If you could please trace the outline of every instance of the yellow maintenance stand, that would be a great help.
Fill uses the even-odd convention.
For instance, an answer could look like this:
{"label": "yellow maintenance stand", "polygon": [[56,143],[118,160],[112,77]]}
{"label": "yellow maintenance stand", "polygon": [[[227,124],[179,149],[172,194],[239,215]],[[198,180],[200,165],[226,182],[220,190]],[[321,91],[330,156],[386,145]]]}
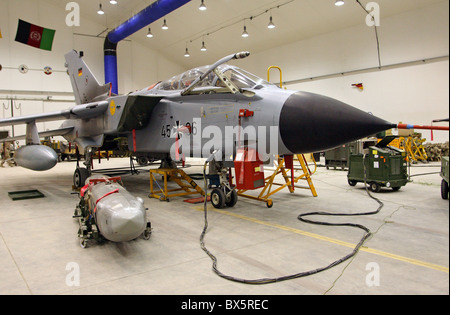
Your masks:
{"label": "yellow maintenance stand", "polygon": [[[156,169],[150,170],[150,192],[149,197],[158,199],[162,201],[169,201],[169,198],[174,197],[185,196],[195,194],[200,194],[205,197],[205,193],[201,187],[196,184],[194,180],[185,173],[182,169],[163,168],[161,169]],[[181,188],[168,189],[168,181],[169,179],[177,184]],[[163,188],[159,185],[156,179],[155,175],[162,175],[164,181]],[[159,188],[155,190],[154,182]]]}
{"label": "yellow maintenance stand", "polygon": [[[237,190],[238,196],[244,197],[259,201],[265,202],[269,209],[273,206],[273,200],[268,198],[287,187],[290,193],[294,193],[296,188],[310,190],[314,197],[318,196],[311,178],[317,169],[317,165],[314,159],[315,168],[313,172],[310,171],[305,156],[301,154],[296,156],[296,160],[298,160],[300,164],[300,168],[294,166],[290,167],[286,167],[286,163],[285,158],[278,157],[278,165],[271,175],[265,178],[265,185],[258,196],[254,196],[246,194],[247,190]],[[275,180],[278,174],[282,174],[285,183],[276,183]],[[295,185],[301,180],[305,180],[308,186],[299,186]],[[294,175],[294,171],[301,171],[301,174],[295,177]],[[291,176],[288,175],[289,168],[291,172]],[[273,189],[275,185],[278,188]]]}

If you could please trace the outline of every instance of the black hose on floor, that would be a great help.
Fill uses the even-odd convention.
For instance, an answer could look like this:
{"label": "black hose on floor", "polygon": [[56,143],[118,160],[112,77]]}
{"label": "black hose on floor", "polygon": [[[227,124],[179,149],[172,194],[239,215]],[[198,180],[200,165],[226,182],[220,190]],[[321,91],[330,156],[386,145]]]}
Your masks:
{"label": "black hose on floor", "polygon": [[378,202],[379,206],[376,211],[352,214],[346,213],[312,212],[302,214],[297,217],[300,221],[310,224],[332,226],[342,226],[356,228],[360,229],[364,231],[364,235],[351,253],[337,260],[326,266],[316,269],[280,277],[255,279],[252,280],[240,278],[224,274],[217,268],[217,259],[206,247],[204,240],[208,226],[207,209],[207,184],[206,169],[208,161],[205,162],[203,172],[205,197],[204,202],[204,227],[200,237],[200,244],[202,249],[211,259],[213,263],[212,266],[213,271],[219,276],[225,279],[236,282],[245,284],[258,285],[274,283],[285,281],[308,276],[327,270],[344,262],[355,256],[364,243],[371,235],[371,231],[363,225],[351,223],[332,223],[319,221],[315,221],[304,218],[310,216],[354,216],[373,215],[380,212],[384,205],[379,199],[371,195],[367,187],[366,176],[365,155],[363,156],[364,174],[364,182],[368,196]]}

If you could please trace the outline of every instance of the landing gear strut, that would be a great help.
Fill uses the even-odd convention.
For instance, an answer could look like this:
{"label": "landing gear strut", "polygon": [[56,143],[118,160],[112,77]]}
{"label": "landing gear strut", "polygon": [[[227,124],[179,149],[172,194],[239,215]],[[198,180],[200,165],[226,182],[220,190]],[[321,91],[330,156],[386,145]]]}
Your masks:
{"label": "landing gear strut", "polygon": [[225,207],[234,207],[237,202],[238,198],[237,192],[235,188],[230,184],[229,177],[229,168],[225,167],[223,162],[217,162],[214,160],[209,163],[209,174],[208,176],[210,184],[209,185],[210,188],[214,186],[210,196],[212,205],[217,209],[221,209]]}
{"label": "landing gear strut", "polygon": [[75,188],[82,188],[85,184],[86,179],[90,177],[91,176],[92,168],[92,149],[88,147],[85,151],[85,161],[83,164],[87,167],[80,167],[79,160],[80,162],[80,158],[77,149],[77,166],[73,176],[73,183]]}

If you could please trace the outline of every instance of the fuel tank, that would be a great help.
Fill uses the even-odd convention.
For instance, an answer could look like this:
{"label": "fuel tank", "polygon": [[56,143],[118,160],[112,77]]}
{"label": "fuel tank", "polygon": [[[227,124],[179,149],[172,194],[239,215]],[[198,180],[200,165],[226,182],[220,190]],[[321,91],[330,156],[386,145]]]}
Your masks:
{"label": "fuel tank", "polygon": [[80,195],[88,205],[90,215],[95,219],[95,223],[101,235],[106,239],[115,242],[125,242],[136,238],[145,232],[148,227],[146,210],[144,206],[144,202],[141,198],[137,198],[132,195],[120,184],[121,180],[120,177],[109,177],[102,175],[95,175],[86,179],[86,184],[81,190]]}
{"label": "fuel tank", "polygon": [[57,163],[58,157],[55,151],[51,148],[47,146],[41,145],[27,145],[21,147],[15,151],[14,158],[15,162],[20,166],[31,170],[38,171],[45,171],[50,169],[54,167]]}

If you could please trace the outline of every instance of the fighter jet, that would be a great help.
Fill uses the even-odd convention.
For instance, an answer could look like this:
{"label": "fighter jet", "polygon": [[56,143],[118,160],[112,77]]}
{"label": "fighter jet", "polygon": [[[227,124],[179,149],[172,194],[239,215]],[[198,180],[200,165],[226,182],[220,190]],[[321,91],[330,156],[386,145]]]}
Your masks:
{"label": "fighter jet", "polygon": [[[82,54],[72,50],[64,56],[77,105],[67,110],[0,120],[0,126],[26,124],[26,145],[16,150],[15,159],[20,166],[39,171],[48,170],[57,163],[57,157],[51,148],[39,144],[39,137],[61,135],[85,154],[85,167],[77,166],[74,175],[74,184],[80,188],[91,174],[92,151],[99,149],[106,150],[118,149],[118,138],[128,138],[128,149],[134,156],[163,161],[163,165],[173,166],[173,160],[178,156],[207,158],[214,152],[223,158],[224,163],[228,160],[232,162],[238,147],[255,146],[262,156],[274,155],[290,155],[323,151],[397,126],[396,125],[334,99],[321,95],[300,91],[284,90],[228,62],[249,57],[249,52],[234,53],[223,58],[212,65],[195,68],[172,78],[126,95],[115,95],[111,93],[110,84],[100,84],[83,60]],[[35,123],[49,120],[64,120],[59,129],[39,133]],[[231,164],[221,164],[217,172],[222,173],[222,168]],[[12,141],[11,137],[2,141]]]}

